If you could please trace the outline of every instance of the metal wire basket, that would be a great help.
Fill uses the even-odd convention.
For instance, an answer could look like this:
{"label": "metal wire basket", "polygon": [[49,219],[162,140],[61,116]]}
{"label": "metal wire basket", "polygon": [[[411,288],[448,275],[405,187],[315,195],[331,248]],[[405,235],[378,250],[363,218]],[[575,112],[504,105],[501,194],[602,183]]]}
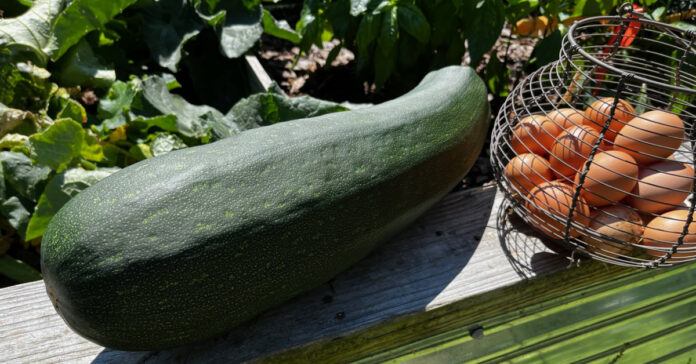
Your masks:
{"label": "metal wire basket", "polygon": [[595,259],[626,266],[649,267],[667,266],[696,259],[696,218],[692,198],[696,191],[694,164],[696,150],[696,73],[696,32],[647,19],[634,11],[630,3],[620,8],[620,15],[587,18],[572,25],[563,40],[559,60],[543,67],[527,77],[509,95],[497,116],[492,135],[491,160],[499,186],[511,203],[513,210],[536,229]]}

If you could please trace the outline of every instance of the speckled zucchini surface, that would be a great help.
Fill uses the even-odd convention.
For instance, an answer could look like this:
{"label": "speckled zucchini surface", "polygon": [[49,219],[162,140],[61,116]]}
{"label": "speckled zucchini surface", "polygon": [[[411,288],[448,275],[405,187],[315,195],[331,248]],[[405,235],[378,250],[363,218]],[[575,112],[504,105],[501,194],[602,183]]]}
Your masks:
{"label": "speckled zucchini surface", "polygon": [[248,131],[214,143],[173,152],[129,166],[85,190],[63,207],[50,223],[42,243],[42,268],[47,290],[59,315],[79,334],[101,345],[122,350],[154,350],[189,344],[217,336],[265,310],[325,282],[361,258],[410,223],[442,197],[468,172],[484,144],[490,113],[485,85],[472,69],[454,66],[429,73],[415,89],[400,98],[372,107],[282,123]]}

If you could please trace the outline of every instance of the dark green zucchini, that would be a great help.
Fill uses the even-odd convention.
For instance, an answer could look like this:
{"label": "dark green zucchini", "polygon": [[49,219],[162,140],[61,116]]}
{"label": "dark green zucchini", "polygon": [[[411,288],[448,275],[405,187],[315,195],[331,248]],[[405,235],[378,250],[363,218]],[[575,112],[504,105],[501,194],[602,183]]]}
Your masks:
{"label": "dark green zucchini", "polygon": [[131,166],[108,177],[76,196],[60,210],[48,226],[42,244],[42,268],[47,289],[57,311],[73,330],[92,341],[111,348],[129,350],[162,349],[201,341],[221,334],[265,310],[329,280],[409,224],[454,187],[473,165],[485,141],[490,112],[485,85],[471,68],[452,66],[428,74],[417,88],[399,98],[377,106],[277,124],[244,132],[211,144],[175,151]]}

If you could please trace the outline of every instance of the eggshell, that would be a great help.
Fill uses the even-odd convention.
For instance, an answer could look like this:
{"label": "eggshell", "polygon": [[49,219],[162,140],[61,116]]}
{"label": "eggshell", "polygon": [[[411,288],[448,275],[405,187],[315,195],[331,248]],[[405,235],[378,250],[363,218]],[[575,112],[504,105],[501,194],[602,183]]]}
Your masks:
{"label": "eggshell", "polygon": [[[592,211],[589,228],[602,236],[588,235],[583,236],[582,239],[587,245],[587,249],[591,252],[601,256],[616,257],[630,254],[634,247],[630,244],[638,243],[643,233],[644,229],[643,221],[638,213],[634,210],[630,208],[618,205],[612,205]],[[616,241],[609,239],[610,238],[616,239]]]}
{"label": "eggshell", "polygon": [[[595,155],[587,173],[582,187],[581,194],[590,205],[595,206],[604,206],[616,203],[625,197],[636,185],[639,169],[634,160],[629,154],[619,151],[612,150],[604,152],[600,152]],[[575,184],[578,185],[582,173],[578,172],[575,177]]]}
{"label": "eggshell", "polygon": [[562,130],[558,125],[546,117],[541,115],[532,115],[522,118],[519,123],[513,128],[513,134],[511,140],[511,147],[516,154],[528,153],[532,153],[545,156],[550,148],[556,137]]}
{"label": "eggshell", "polygon": [[[663,213],[663,214],[654,218],[646,227],[643,236],[643,244],[647,253],[655,257],[660,257],[665,255],[667,251],[650,249],[649,247],[657,247],[665,249],[671,248],[675,242],[676,243],[684,228],[688,214],[688,210],[679,209]],[[693,221],[688,227],[688,231],[683,240],[683,245],[679,246],[677,250],[667,262],[676,262],[685,261],[696,258],[696,250],[688,250],[691,249],[696,249],[696,216],[694,216]]]}
{"label": "eggshell", "polygon": [[646,167],[639,170],[638,181],[631,193],[625,200],[627,204],[643,212],[654,213],[660,213],[674,208],[683,202],[690,193],[692,189],[694,181],[694,171],[692,167],[687,164],[681,162],[670,160],[665,160]]}
{"label": "eggshell", "polygon": [[[599,133],[604,126],[610,114],[614,101],[614,97],[605,97],[597,100],[590,105],[584,112],[586,117],[590,120],[587,124],[593,127]],[[620,99],[615,112],[614,117],[610,123],[609,128],[604,136],[607,140],[612,141],[616,138],[617,134],[623,127],[627,123],[635,117],[635,110],[626,100]]]}
{"label": "eggshell", "polygon": [[621,129],[620,133],[615,140],[615,149],[624,151],[632,155],[639,164],[646,165],[660,161],[664,158],[668,157],[678,149],[682,143],[684,138],[684,122],[676,115],[662,111],[655,110],[644,113],[633,119]]}
{"label": "eggshell", "polygon": [[[529,219],[532,225],[552,238],[557,239],[563,239],[565,234],[565,221],[571,210],[572,200],[575,190],[571,185],[560,181],[543,182],[532,190],[525,205],[530,212]],[[590,211],[589,207],[582,197],[578,195],[578,200],[574,210],[572,221],[582,226],[587,226],[589,222]],[[571,226],[569,233],[569,237],[576,237],[580,234],[575,227]],[[547,215],[545,211],[559,218],[559,221]]]}
{"label": "eggshell", "polygon": [[548,118],[554,121],[563,129],[567,129],[573,126],[582,125],[590,121],[583,113],[574,109],[570,108],[559,108],[561,109],[554,110],[548,113]]}
{"label": "eggshell", "polygon": [[522,195],[526,195],[537,185],[543,182],[549,181],[553,179],[548,160],[538,155],[530,153],[523,153],[513,158],[506,166],[504,171],[504,175]]}
{"label": "eggshell", "polygon": [[[598,135],[594,129],[589,126],[583,125],[570,127],[569,129],[560,133],[551,147],[551,153],[549,156],[549,160],[552,171],[558,178],[567,177],[573,177],[586,161],[594,145],[598,139]],[[602,145],[599,150],[606,150],[606,146]]]}

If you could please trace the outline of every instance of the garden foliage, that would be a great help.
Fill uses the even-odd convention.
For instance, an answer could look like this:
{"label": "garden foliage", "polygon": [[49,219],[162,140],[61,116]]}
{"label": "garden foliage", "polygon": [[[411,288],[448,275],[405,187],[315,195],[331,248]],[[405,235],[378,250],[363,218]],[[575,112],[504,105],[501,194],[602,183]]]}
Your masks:
{"label": "garden foliage", "polygon": [[228,1],[200,0],[35,0],[9,0],[0,5],[4,17],[0,24],[0,274],[20,282],[39,278],[37,254],[45,228],[56,212],[76,194],[118,170],[136,162],[172,151],[228,137],[247,129],[298,118],[345,110],[344,106],[308,97],[289,100],[275,87],[264,93],[249,95],[248,75],[241,57],[255,45],[264,31],[287,38],[296,33],[284,22],[273,19],[258,0]]}

